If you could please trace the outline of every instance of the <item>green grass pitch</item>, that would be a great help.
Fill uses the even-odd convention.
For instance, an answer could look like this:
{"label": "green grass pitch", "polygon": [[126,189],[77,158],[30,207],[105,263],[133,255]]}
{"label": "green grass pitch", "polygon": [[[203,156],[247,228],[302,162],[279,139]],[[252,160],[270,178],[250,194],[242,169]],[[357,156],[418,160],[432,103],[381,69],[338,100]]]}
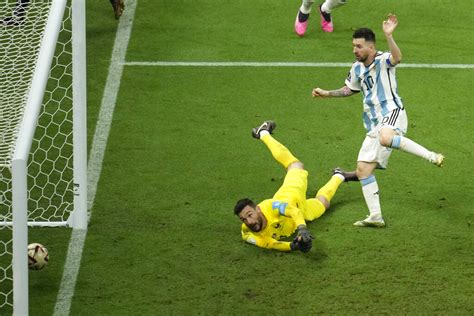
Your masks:
{"label": "green grass pitch", "polygon": [[[388,170],[376,172],[381,191],[381,201],[387,225],[386,229],[358,229],[351,224],[366,215],[366,206],[358,183],[342,184],[325,216],[308,225],[316,238],[309,254],[266,251],[241,242],[238,219],[231,212],[236,200],[246,196],[259,201],[272,196],[281,183],[285,172],[273,159],[264,145],[250,137],[250,129],[268,118],[279,123],[274,135],[304,162],[310,174],[308,193],[312,194],[329,179],[332,167],[353,168],[364,133],[361,120],[361,97],[320,100],[311,99],[312,87],[341,88],[349,68],[257,67],[151,67],[125,66],[71,309],[71,315],[231,315],[235,314],[438,315],[470,315],[474,314],[473,285],[473,140],[472,109],[473,69],[398,68],[399,91],[409,116],[408,137],[446,155],[446,167],[440,168],[402,152],[393,152]],[[138,0],[126,61],[178,61],[353,62],[351,35],[355,28],[365,26],[375,29],[379,49],[387,49],[380,26],[387,13],[396,13],[400,22],[394,36],[403,53],[403,63],[473,64],[474,34],[472,4],[468,1],[386,1],[352,0],[334,11],[335,31],[331,34],[322,33],[315,4],[307,37],[297,39],[292,27],[300,1]],[[87,1],[89,145],[93,138],[117,26],[108,1]],[[30,315],[51,315],[55,306],[70,234],[68,229],[31,229],[29,239],[40,238],[50,251],[50,265],[41,272],[30,272]]]}

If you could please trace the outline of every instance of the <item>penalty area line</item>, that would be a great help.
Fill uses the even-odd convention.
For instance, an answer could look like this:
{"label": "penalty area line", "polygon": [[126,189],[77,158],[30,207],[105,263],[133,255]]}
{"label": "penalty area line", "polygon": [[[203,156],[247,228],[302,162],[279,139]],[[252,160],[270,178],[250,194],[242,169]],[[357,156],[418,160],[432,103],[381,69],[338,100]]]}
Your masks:
{"label": "penalty area line", "polygon": [[[330,68],[345,67],[343,68],[351,67],[352,63],[336,62],[189,62],[167,61],[129,61],[122,64],[126,66],[139,66],[162,67],[303,67]],[[444,69],[474,69],[474,64],[418,64],[420,63],[407,64],[401,63],[396,67],[405,68],[421,68]]]}
{"label": "penalty area line", "polygon": [[[88,168],[87,195],[88,193],[87,206],[90,218],[92,208],[94,201],[101,172],[103,160],[111,125],[112,119],[123,71],[123,66],[130,37],[133,23],[137,0],[126,0],[126,8],[123,15],[120,19],[116,34],[108,75],[105,87],[98,119],[89,157]],[[84,245],[87,234],[87,230],[83,230],[73,229],[64,266],[62,278],[54,310],[54,316],[65,316],[69,315],[80,265]]]}

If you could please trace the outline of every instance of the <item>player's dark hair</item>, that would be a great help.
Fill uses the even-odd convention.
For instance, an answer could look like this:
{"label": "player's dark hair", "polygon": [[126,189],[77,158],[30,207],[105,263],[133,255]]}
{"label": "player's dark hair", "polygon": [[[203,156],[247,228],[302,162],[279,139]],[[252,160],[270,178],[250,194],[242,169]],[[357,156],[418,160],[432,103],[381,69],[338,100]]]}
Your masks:
{"label": "player's dark hair", "polygon": [[375,43],[376,41],[375,35],[373,31],[371,29],[365,28],[358,28],[353,34],[352,38],[355,39],[359,38],[363,38],[367,41]]}
{"label": "player's dark hair", "polygon": [[238,201],[237,202],[234,208],[234,214],[238,216],[243,209],[244,208],[247,206],[250,206],[254,208],[256,207],[256,204],[251,200],[247,198],[245,198]]}

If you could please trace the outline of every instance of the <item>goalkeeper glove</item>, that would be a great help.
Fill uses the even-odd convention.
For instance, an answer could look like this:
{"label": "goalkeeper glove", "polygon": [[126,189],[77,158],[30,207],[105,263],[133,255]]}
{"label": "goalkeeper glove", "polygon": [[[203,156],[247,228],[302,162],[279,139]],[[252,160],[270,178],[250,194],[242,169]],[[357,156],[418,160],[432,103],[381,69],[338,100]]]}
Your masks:
{"label": "goalkeeper glove", "polygon": [[306,227],[305,225],[299,225],[297,229],[298,230],[297,235],[294,239],[290,245],[291,250],[299,250],[303,252],[309,252],[312,247],[312,241],[314,238]]}
{"label": "goalkeeper glove", "polygon": [[305,225],[299,225],[297,228],[298,232],[297,233],[297,238],[301,241],[305,243],[311,242],[312,238],[313,240],[314,238],[306,227]]}
{"label": "goalkeeper glove", "polygon": [[309,242],[303,242],[297,235],[291,243],[290,242],[290,247],[292,251],[297,250],[299,250],[305,253],[310,251],[310,250],[312,247],[312,239],[309,239]]}

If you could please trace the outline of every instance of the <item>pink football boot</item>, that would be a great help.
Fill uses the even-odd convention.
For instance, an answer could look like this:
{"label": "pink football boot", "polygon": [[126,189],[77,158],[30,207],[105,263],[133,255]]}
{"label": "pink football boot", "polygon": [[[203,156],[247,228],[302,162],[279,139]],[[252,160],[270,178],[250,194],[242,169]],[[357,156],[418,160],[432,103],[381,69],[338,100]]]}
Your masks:
{"label": "pink football boot", "polygon": [[301,37],[304,36],[305,33],[307,29],[308,24],[308,20],[307,20],[304,22],[299,22],[299,21],[298,17],[299,13],[298,11],[295,22],[295,31],[297,35]]}
{"label": "pink football boot", "polygon": [[321,10],[321,6],[320,4],[319,9],[321,20],[321,26],[323,31],[326,32],[333,32],[334,28],[333,25],[331,15],[330,13],[326,13]]}

